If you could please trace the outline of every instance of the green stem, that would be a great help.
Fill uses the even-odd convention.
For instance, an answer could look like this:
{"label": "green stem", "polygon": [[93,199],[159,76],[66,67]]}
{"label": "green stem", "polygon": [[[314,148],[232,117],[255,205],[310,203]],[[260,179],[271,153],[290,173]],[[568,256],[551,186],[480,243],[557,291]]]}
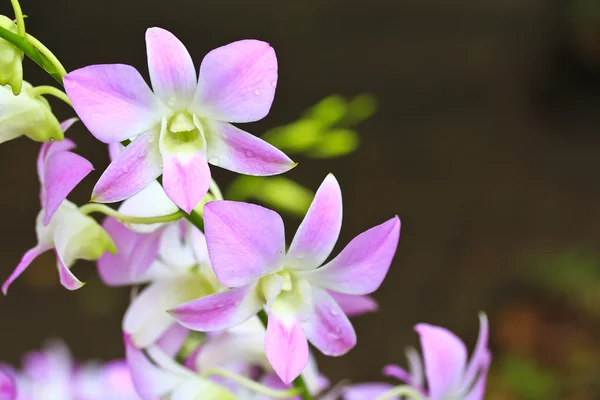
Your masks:
{"label": "green stem", "polygon": [[243,376],[234,373],[228,370],[221,368],[211,368],[202,372],[201,376],[205,377],[217,375],[233,381],[257,393],[263,394],[265,396],[276,399],[285,399],[297,396],[299,393],[297,388],[286,390],[276,390],[265,386]]}
{"label": "green stem", "polygon": [[62,65],[55,55],[42,43],[30,34],[27,34],[27,38],[37,50],[47,58],[51,63],[54,68],[55,68],[61,79],[61,86],[62,84],[62,79],[67,73],[66,69]]}
{"label": "green stem", "polygon": [[61,100],[67,104],[72,107],[72,104],[66,93],[61,90],[57,88],[52,86],[42,85],[43,86],[38,86],[32,89],[31,89],[30,93],[37,96],[42,95],[51,95]]}
{"label": "green stem", "polygon": [[223,200],[224,198],[220,189],[215,180],[211,178],[211,181],[209,189],[214,196],[216,200]]}
{"label": "green stem", "polygon": [[178,220],[184,216],[184,214],[181,210],[174,213],[162,216],[150,217],[141,217],[126,215],[119,212],[104,204],[90,203],[79,208],[80,212],[87,215],[94,212],[98,212],[112,217],[120,221],[129,223],[140,224],[149,224],[170,222]]}
{"label": "green stem", "polygon": [[397,386],[377,397],[375,400],[390,400],[394,398],[402,396],[403,397],[407,397],[413,400],[427,400],[419,391],[412,387],[407,385],[403,385],[401,386]]}
{"label": "green stem", "polygon": [[20,37],[26,38],[26,34],[24,18],[21,7],[18,0],[11,0],[15,16],[17,27],[17,31]]}
{"label": "green stem", "polygon": [[[302,400],[314,400],[307,388],[306,383],[301,374],[293,381],[294,388],[298,390],[299,395],[301,396]],[[267,328],[268,322],[268,317],[265,311],[261,309],[257,315],[264,327]]]}

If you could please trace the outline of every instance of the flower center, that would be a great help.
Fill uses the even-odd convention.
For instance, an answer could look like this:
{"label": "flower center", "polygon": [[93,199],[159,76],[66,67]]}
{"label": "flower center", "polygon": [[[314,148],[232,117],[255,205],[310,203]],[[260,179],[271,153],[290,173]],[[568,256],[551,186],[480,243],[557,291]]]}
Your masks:
{"label": "flower center", "polygon": [[193,116],[186,112],[177,112],[168,122],[168,130],[169,134],[173,140],[183,143],[191,142],[197,139],[200,134],[199,130],[194,123]]}

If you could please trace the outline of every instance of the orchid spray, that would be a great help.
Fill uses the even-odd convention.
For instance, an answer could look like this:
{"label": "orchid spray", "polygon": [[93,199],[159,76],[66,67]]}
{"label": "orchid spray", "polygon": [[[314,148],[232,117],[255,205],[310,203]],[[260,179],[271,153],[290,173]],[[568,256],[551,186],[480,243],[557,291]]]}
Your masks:
{"label": "orchid spray", "polygon": [[[44,352],[29,355],[22,372],[7,365],[0,366],[0,399],[169,399],[173,400],[272,399],[376,399],[483,400],[487,372],[491,359],[487,344],[487,318],[481,314],[481,331],[474,355],[468,362],[464,343],[444,328],[419,323],[416,328],[423,347],[423,362],[416,351],[409,351],[410,372],[393,365],[383,371],[405,384],[375,383],[332,385],[318,370],[313,351],[339,358],[357,345],[357,335],[349,318],[378,309],[371,295],[382,284],[394,257],[400,236],[401,221],[396,215],[356,236],[336,255],[329,259],[342,228],[342,190],[333,173],[326,176],[316,193],[280,175],[297,165],[283,151],[319,158],[342,155],[356,149],[357,138],[350,126],[373,112],[372,99],[362,96],[348,102],[335,96],[325,99],[296,122],[267,132],[261,139],[233,125],[266,118],[274,99],[278,81],[276,50],[262,40],[240,40],[209,51],[197,68],[184,44],[172,32],[156,27],[148,29],[145,37],[151,87],[134,67],[121,64],[92,65],[69,72],[41,41],[27,33],[19,0],[11,0],[16,18],[0,17],[0,143],[24,136],[41,143],[37,164],[40,187],[40,212],[35,223],[38,243],[28,251],[2,286],[3,294],[40,253],[54,250],[60,284],[72,291],[84,286],[71,269],[78,259],[97,261],[99,276],[109,286],[132,286],[132,300],[122,324],[126,361],[99,367],[75,368],[66,348],[56,345]],[[111,162],[95,185],[90,203],[78,207],[66,197],[94,169],[90,162],[76,153],[74,140],[65,138],[69,128],[80,120],[110,154]],[[26,55],[44,70],[61,86],[34,86],[23,80],[22,61]],[[211,174],[211,165],[241,174],[224,196]],[[291,242],[286,241],[283,218],[270,207],[304,217]],[[45,96],[53,96],[73,107],[73,117],[61,123],[53,113]],[[343,117],[349,108],[363,109],[351,122]],[[93,212],[107,216],[101,223],[90,216]],[[252,197],[270,208],[244,202]],[[117,209],[105,204],[122,202]]]}

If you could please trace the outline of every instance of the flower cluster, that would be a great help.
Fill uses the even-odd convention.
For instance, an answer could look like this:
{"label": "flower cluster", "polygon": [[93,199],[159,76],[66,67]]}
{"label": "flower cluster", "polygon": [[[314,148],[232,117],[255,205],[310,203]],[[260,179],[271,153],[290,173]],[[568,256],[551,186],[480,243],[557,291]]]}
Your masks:
{"label": "flower cluster", "polygon": [[[297,399],[364,399],[409,397],[429,400],[482,399],[490,356],[487,346],[487,319],[482,315],[480,336],[474,355],[468,363],[464,343],[445,329],[424,324],[416,325],[423,347],[424,371],[417,353],[410,353],[411,373],[395,366],[386,367],[385,373],[407,384],[399,386],[388,384],[332,385],[317,369],[313,351],[338,358],[356,346],[357,335],[349,318],[378,308],[371,296],[384,281],[397,249],[401,223],[396,216],[356,236],[337,255],[330,257],[342,229],[342,190],[333,174],[326,175],[292,240],[286,241],[283,218],[275,211],[252,203],[225,200],[217,183],[212,179],[209,164],[244,175],[263,176],[282,174],[297,165],[278,148],[232,124],[258,121],[267,115],[274,99],[278,76],[276,53],[267,42],[243,39],[213,50],[202,59],[198,75],[187,48],[169,31],[152,27],[145,33],[151,89],[136,69],[124,64],[91,65],[68,73],[49,50],[24,31],[24,20],[15,0],[16,23],[1,18],[0,89],[0,143],[23,135],[42,143],[37,162],[41,209],[36,222],[37,244],[28,251],[2,286],[3,294],[40,253],[54,249],[61,285],[72,291],[84,285],[70,270],[77,259],[96,260],[100,277],[109,286],[132,286],[132,299],[122,324],[127,370],[120,362],[103,366],[74,368],[66,351],[60,347],[28,357],[22,373],[3,366],[0,370],[0,399],[203,399],[207,400],[292,398]],[[77,116],[96,139],[105,144],[112,160],[96,184],[89,204],[78,207],[66,198],[94,167],[74,151],[75,143],[64,135],[77,117],[59,124],[43,95],[53,95],[71,104]],[[45,86],[33,87],[22,79],[21,60],[25,53],[61,82],[66,90]],[[101,224],[90,216],[91,212],[108,215]],[[117,209],[102,204],[122,202]]]}

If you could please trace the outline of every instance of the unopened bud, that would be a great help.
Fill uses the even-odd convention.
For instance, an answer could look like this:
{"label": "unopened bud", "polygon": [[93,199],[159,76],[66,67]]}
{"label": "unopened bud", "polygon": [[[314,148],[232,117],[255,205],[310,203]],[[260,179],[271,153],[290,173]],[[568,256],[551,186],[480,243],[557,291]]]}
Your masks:
{"label": "unopened bud", "polygon": [[[9,85],[11,88],[14,95],[18,95],[21,91],[22,87],[22,80],[23,74],[22,67],[23,53],[12,44],[4,39],[0,39],[0,86]],[[9,18],[0,14],[0,27],[8,30],[14,33],[17,33],[17,25]]]}

